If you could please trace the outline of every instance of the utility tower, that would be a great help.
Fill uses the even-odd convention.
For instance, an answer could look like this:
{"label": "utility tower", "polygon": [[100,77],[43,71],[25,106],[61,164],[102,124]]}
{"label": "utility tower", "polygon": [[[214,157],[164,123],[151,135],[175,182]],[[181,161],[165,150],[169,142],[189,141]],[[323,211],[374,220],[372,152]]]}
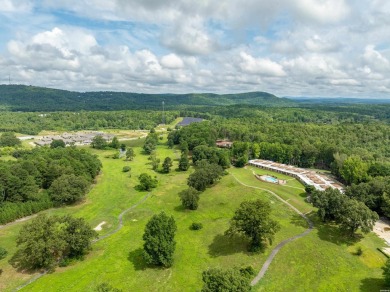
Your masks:
{"label": "utility tower", "polygon": [[165,117],[164,106],[165,104],[163,100],[162,103],[162,124],[165,125]]}

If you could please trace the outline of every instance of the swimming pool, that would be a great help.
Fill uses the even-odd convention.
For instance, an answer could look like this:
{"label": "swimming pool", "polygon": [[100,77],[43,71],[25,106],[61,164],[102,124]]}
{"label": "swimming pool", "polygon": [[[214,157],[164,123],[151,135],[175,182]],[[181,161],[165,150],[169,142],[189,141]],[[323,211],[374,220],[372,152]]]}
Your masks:
{"label": "swimming pool", "polygon": [[278,179],[275,178],[270,176],[264,176],[266,175],[262,176],[263,179],[268,182],[274,183],[278,183]]}

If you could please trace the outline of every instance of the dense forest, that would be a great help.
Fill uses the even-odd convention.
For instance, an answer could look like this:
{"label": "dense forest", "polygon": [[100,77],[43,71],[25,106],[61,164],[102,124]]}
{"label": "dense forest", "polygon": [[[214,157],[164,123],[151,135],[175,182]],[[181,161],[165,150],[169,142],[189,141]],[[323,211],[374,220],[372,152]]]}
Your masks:
{"label": "dense forest", "polygon": [[209,93],[195,94],[145,94],[121,92],[77,92],[46,88],[20,85],[0,85],[0,109],[14,111],[75,111],[86,110],[91,111],[137,109],[161,109],[163,100],[167,109],[172,109],[180,105],[199,105],[210,106],[244,104],[274,106],[291,106],[295,104],[293,101],[283,98],[279,98],[271,94],[264,92],[253,92],[237,94],[213,94]]}
{"label": "dense forest", "polygon": [[216,117],[210,122],[205,122],[198,124],[193,124],[178,131],[170,133],[170,139],[175,144],[179,144],[183,139],[187,142],[190,150],[199,145],[212,145],[216,139],[226,139],[248,143],[246,152],[249,158],[257,157],[305,167],[315,167],[331,169],[336,153],[349,156],[356,155],[364,161],[383,163],[390,161],[390,127],[387,123],[375,120],[356,123],[349,121],[336,120],[332,125],[322,121],[326,116],[319,117],[317,121],[310,122],[288,121],[288,114],[281,121],[255,114],[251,118],[251,111],[247,117],[235,118],[226,118]]}
{"label": "dense forest", "polygon": [[[195,164],[198,160],[205,159],[212,163],[221,164],[221,154],[228,152],[216,148],[215,140],[220,139],[226,139],[234,142],[228,154],[232,163],[237,167],[242,167],[251,159],[259,158],[302,167],[330,170],[335,177],[346,185],[345,195],[336,192],[334,196],[336,205],[342,201],[345,206],[367,212],[375,219],[376,214],[366,211],[365,206],[381,215],[390,216],[390,126],[387,119],[381,120],[372,116],[360,115],[356,113],[349,113],[345,115],[340,112],[324,111],[292,108],[288,109],[270,109],[266,111],[252,109],[247,109],[246,113],[241,109],[234,110],[224,108],[225,117],[217,116],[207,113],[212,120],[193,124],[168,133],[168,145],[178,145],[182,149],[187,147],[192,153],[192,159]],[[332,202],[327,199],[327,195],[318,195],[314,204],[322,210],[326,210]],[[332,215],[330,219],[342,221],[345,217]]]}
{"label": "dense forest", "polygon": [[304,126],[316,125],[335,129],[344,125],[352,126],[357,123],[361,125],[386,125],[390,120],[390,113],[389,106],[384,105],[346,106],[335,107],[331,106],[305,108],[295,107],[287,107],[289,108],[240,105],[222,107],[218,106],[213,107],[207,106],[182,106],[176,110],[166,110],[163,115],[162,111],[144,110],[98,111],[54,112],[20,112],[2,111],[0,117],[0,132],[11,131],[26,134],[37,134],[43,130],[73,131],[84,130],[94,130],[114,128],[121,129],[150,129],[163,122],[170,124],[176,117],[185,116],[203,118],[221,124],[238,123],[246,127],[243,135],[251,135],[247,132],[259,131],[258,127],[267,127],[271,124],[279,128],[281,124],[288,126],[292,124]]}
{"label": "dense forest", "polygon": [[[180,149],[187,149],[182,153],[181,169],[188,169],[187,151],[191,152],[193,163],[205,159],[226,168],[231,163],[236,166],[244,166],[249,159],[258,158],[304,167],[330,170],[339,180],[353,188],[354,192],[346,191],[349,197],[358,197],[373,210],[387,214],[389,209],[388,186],[378,178],[390,176],[390,110],[388,105],[372,104],[349,104],[338,105],[305,103],[298,105],[265,93],[252,93],[232,95],[192,95],[144,95],[100,92],[96,93],[86,93],[76,97],[74,92],[19,86],[2,86],[0,91],[7,92],[0,99],[4,106],[6,100],[13,100],[13,105],[17,104],[20,92],[27,95],[25,101],[27,107],[31,101],[37,109],[42,104],[49,105],[38,112],[25,112],[3,111],[0,117],[0,131],[36,134],[43,130],[75,131],[80,130],[94,130],[111,128],[126,129],[152,129],[163,121],[170,123],[179,116],[198,117],[206,120],[169,132],[167,146],[180,145]],[[101,111],[83,111],[84,107],[75,102],[71,111],[44,112],[48,109],[57,109],[61,102],[72,103],[74,97],[79,102],[88,100],[90,96],[90,106]],[[113,107],[120,105],[124,108],[133,102],[150,109],[138,110],[102,111],[98,103],[111,104],[111,98],[115,99]],[[175,110],[168,109],[164,112],[152,109],[168,96],[179,105]],[[157,139],[157,134],[151,131],[145,142],[144,151],[149,154],[153,152]],[[215,149],[216,139],[226,139],[234,142],[231,151]],[[378,192],[364,191],[379,185],[383,185]],[[50,103],[56,96],[60,96],[58,102]],[[43,190],[51,185],[38,185]],[[5,107],[15,110],[11,103]],[[192,98],[196,101],[191,106]],[[218,105],[225,102],[225,106]]]}
{"label": "dense forest", "polygon": [[63,148],[59,147],[53,149],[45,147],[31,150],[17,150],[12,154],[17,160],[0,161],[0,225],[48,208],[65,204],[71,204],[81,200],[88,190],[90,185],[100,170],[101,164],[97,157],[84,150],[79,150],[73,147]]}
{"label": "dense forest", "polygon": [[[82,111],[78,112],[51,112],[45,113],[23,112],[11,112],[7,111],[1,112],[0,119],[0,131],[9,131],[32,135],[36,135],[43,130],[72,131],[87,130],[112,129],[112,128],[121,129],[151,129],[162,122],[162,113],[155,111],[131,110],[133,111],[104,111],[86,112]],[[164,119],[166,123],[171,123],[179,114],[179,112],[169,111],[164,113]]]}

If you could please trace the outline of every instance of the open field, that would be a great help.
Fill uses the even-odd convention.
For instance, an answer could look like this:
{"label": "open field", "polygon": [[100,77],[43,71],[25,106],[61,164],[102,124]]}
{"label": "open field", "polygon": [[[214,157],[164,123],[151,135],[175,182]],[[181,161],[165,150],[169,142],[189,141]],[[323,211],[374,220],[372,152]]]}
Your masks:
{"label": "open field", "polygon": [[[304,202],[304,194],[295,193],[274,184],[255,180],[249,175],[253,169],[248,167],[247,172],[237,169],[232,169],[231,172],[239,179],[249,185],[271,189],[276,193],[303,212],[311,212],[309,216],[315,224],[315,229],[305,237],[288,244],[278,253],[265,276],[256,287],[256,291],[378,291],[383,287],[382,272],[381,268],[384,264],[386,259],[376,248],[383,246],[383,240],[378,238],[373,232],[361,238],[345,238],[338,230],[336,226],[319,222],[312,207]],[[358,247],[363,248],[363,254],[359,256],[355,255]],[[295,214],[293,221],[301,218]],[[285,179],[279,174],[275,174],[278,178]]]}
{"label": "open field", "polygon": [[[137,157],[131,162],[109,158],[114,151],[95,151],[103,163],[103,171],[84,202],[76,206],[47,210],[48,214],[71,214],[78,217],[83,217],[94,227],[105,221],[99,234],[104,235],[115,229],[118,224],[117,216],[124,210],[140,201],[148,193],[135,191],[139,173],[146,172],[157,176],[159,184],[148,199],[124,216],[124,226],[119,232],[94,244],[93,249],[83,261],[77,261],[64,268],[57,268],[55,272],[44,276],[21,291],[93,291],[99,283],[106,282],[125,291],[198,291],[202,285],[201,272],[210,267],[253,266],[258,272],[274,246],[285,239],[303,232],[307,227],[307,223],[289,208],[267,192],[242,186],[235,178],[246,184],[273,191],[304,213],[309,213],[317,227],[309,235],[286,245],[275,258],[265,276],[255,288],[256,291],[378,291],[382,284],[380,268],[386,259],[376,248],[383,242],[372,233],[360,240],[345,240],[334,226],[322,224],[316,220],[313,207],[306,203],[301,184],[294,179],[276,173],[277,178],[289,180],[286,187],[260,181],[253,176],[252,171],[261,174],[262,170],[255,168],[240,169],[230,168],[229,173],[216,185],[202,193],[198,211],[189,211],[182,209],[177,193],[186,187],[186,182],[189,172],[175,172],[179,153],[162,145],[157,148],[157,155],[162,161],[167,155],[175,160],[172,173],[166,174],[157,173],[152,170],[146,155],[141,154],[141,148],[135,148]],[[271,202],[273,209],[273,217],[280,222],[282,229],[277,234],[273,245],[260,254],[251,254],[246,251],[248,241],[238,238],[228,239],[223,235],[234,212],[242,200],[262,198]],[[178,226],[174,267],[168,269],[151,268],[145,265],[141,255],[144,226],[151,216],[163,210],[173,216]],[[15,238],[23,222],[0,229],[1,243],[9,252],[8,257],[0,262],[3,273],[0,277],[0,290],[11,291],[33,275],[17,273],[7,262],[15,250]],[[205,228],[199,231],[192,231],[188,228],[192,222],[201,222]],[[143,138],[125,142],[133,146],[142,146]],[[124,165],[132,166],[131,175],[121,172]],[[363,255],[359,257],[354,254],[358,246],[362,247]]]}

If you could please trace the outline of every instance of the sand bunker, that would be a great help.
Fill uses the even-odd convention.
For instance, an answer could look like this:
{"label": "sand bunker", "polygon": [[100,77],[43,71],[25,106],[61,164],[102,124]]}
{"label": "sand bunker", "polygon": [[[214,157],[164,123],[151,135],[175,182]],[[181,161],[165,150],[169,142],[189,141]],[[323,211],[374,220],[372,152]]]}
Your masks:
{"label": "sand bunker", "polygon": [[97,225],[94,229],[96,231],[101,231],[102,230],[102,226],[107,223],[104,221],[101,222],[101,223]]}

